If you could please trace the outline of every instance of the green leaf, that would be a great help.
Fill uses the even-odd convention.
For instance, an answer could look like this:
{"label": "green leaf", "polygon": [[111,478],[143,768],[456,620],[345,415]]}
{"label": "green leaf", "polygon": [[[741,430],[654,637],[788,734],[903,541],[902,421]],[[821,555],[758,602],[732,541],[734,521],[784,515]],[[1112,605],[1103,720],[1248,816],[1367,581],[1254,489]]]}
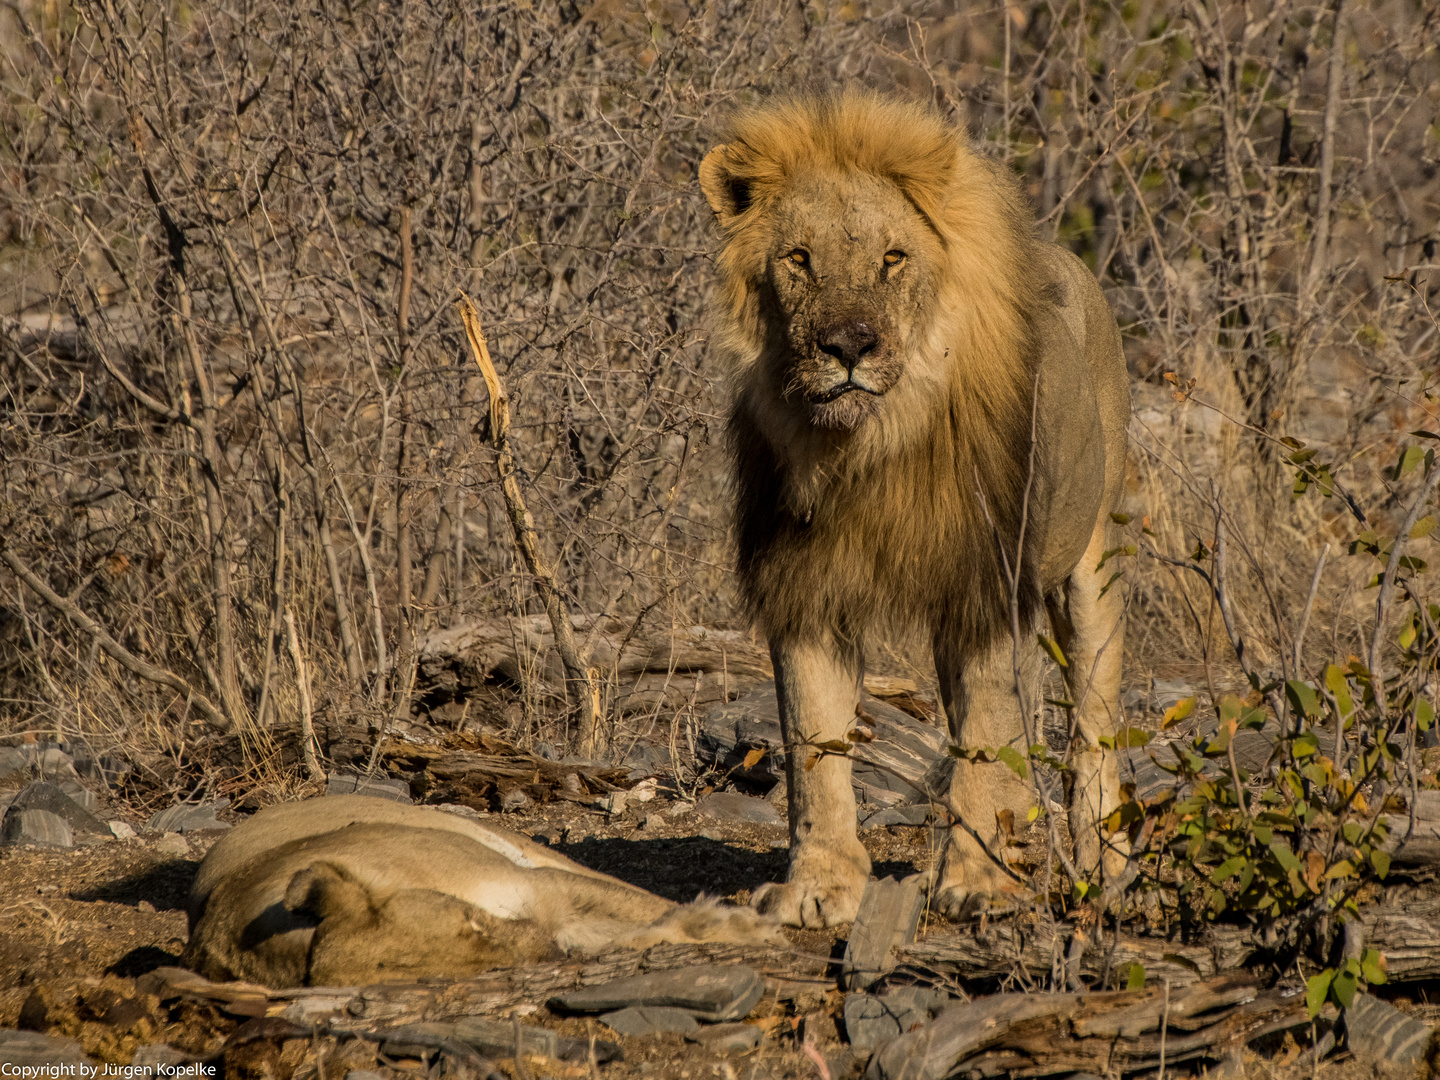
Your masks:
{"label": "green leaf", "polygon": [[1294,871],[1298,872],[1303,868],[1299,859],[1284,841],[1274,841],[1269,845],[1269,849],[1283,868],[1288,872]]}
{"label": "green leaf", "polygon": [[1115,512],[1110,514],[1111,520],[1115,523],[1122,526],[1128,525],[1132,519],[1131,516],[1123,513]]}
{"label": "green leaf", "polygon": [[1219,720],[1223,727],[1234,721],[1238,722],[1242,707],[1240,699],[1235,694],[1228,694],[1221,697],[1218,703]]}
{"label": "green leaf", "polygon": [[1222,862],[1211,874],[1211,880],[1213,884],[1219,885],[1241,871],[1249,863],[1245,855],[1235,855]]}
{"label": "green leaf", "polygon": [[1307,732],[1295,738],[1292,744],[1291,753],[1298,760],[1312,755],[1318,752],[1318,740],[1314,734]]}
{"label": "green leaf", "polygon": [[1334,698],[1342,717],[1346,717],[1352,712],[1354,707],[1349,692],[1348,682],[1344,670],[1333,664],[1329,664],[1326,669],[1324,678],[1327,687]]}
{"label": "green leaf", "polygon": [[1301,680],[1287,680],[1286,685],[1286,694],[1296,711],[1310,717],[1317,717],[1321,715],[1320,700],[1314,689]]}
{"label": "green leaf", "polygon": [[1392,473],[1392,478],[1397,480],[1420,465],[1424,459],[1424,452],[1417,446],[1411,446],[1405,448],[1401,453]]}
{"label": "green leaf", "polygon": [[1314,1019],[1319,1013],[1329,995],[1330,988],[1335,976],[1334,970],[1328,968],[1306,981],[1306,1003],[1310,1018]]}
{"label": "green leaf", "polygon": [[1387,853],[1378,849],[1373,849],[1370,854],[1370,861],[1377,874],[1382,880],[1387,877],[1390,869],[1391,861],[1391,856]]}
{"label": "green leaf", "polygon": [[1025,758],[1011,746],[1003,746],[994,751],[995,757],[1006,765],[1023,780],[1027,774]]}
{"label": "green leaf", "polygon": [[1339,1005],[1344,1008],[1348,1008],[1352,1003],[1358,988],[1358,971],[1352,971],[1350,965],[1354,964],[1353,959],[1346,967],[1335,974],[1331,987],[1331,992]]}
{"label": "green leaf", "polygon": [[1416,701],[1415,710],[1416,723],[1419,730],[1428,732],[1434,723],[1435,715],[1433,707],[1428,700],[1421,698]]}
{"label": "green leaf", "polygon": [[1148,744],[1151,738],[1150,734],[1138,728],[1131,726],[1126,726],[1118,730],[1113,739],[1114,748],[1137,747],[1142,747]]}
{"label": "green leaf", "polygon": [[1430,535],[1435,529],[1438,523],[1434,515],[1426,515],[1419,520],[1412,528],[1409,534],[1410,539],[1418,539]]}
{"label": "green leaf", "polygon": [[1374,986],[1384,984],[1388,980],[1384,956],[1375,949],[1365,949],[1361,959],[1361,968],[1362,974],[1367,984]]}
{"label": "green leaf", "polygon": [[1139,963],[1131,963],[1127,978],[1126,989],[1133,991],[1143,989],[1145,984],[1145,968]]}
{"label": "green leaf", "polygon": [[1068,667],[1068,661],[1058,643],[1043,635],[1037,634],[1037,641],[1058,666],[1064,668]]}
{"label": "green leaf", "polygon": [[1352,876],[1355,871],[1355,866],[1348,860],[1340,860],[1329,868],[1325,875],[1325,879],[1337,879]]}

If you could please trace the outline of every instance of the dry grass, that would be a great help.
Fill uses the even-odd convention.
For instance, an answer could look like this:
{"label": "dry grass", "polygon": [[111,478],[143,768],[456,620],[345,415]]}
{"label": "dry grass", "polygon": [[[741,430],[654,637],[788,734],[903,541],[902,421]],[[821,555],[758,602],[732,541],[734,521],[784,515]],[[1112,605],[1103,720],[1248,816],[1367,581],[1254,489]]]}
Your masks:
{"label": "dry grass", "polygon": [[[83,734],[175,752],[194,734],[199,698],[257,745],[301,708],[283,624],[294,616],[318,719],[382,723],[410,712],[415,641],[429,629],[488,615],[542,610],[515,554],[489,439],[486,397],[453,305],[458,288],[474,296],[510,397],[519,483],[570,609],[646,627],[734,621],[716,388],[701,316],[713,233],[693,178],[722,111],[769,90],[850,79],[929,98],[1025,177],[1044,231],[1077,250],[1100,276],[1124,329],[1136,406],[1130,491],[1138,543],[1183,559],[1227,520],[1237,621],[1257,667],[1284,669],[1321,544],[1332,545],[1300,667],[1367,649],[1374,618],[1373,559],[1344,552],[1361,527],[1339,497],[1291,499],[1285,435],[1315,446],[1378,532],[1395,528],[1419,473],[1386,478],[1411,429],[1434,427],[1436,183],[1437,7],[1397,0],[1362,6],[1146,0],[1118,5],[1059,0],[1004,5],[705,2],[450,5],[178,5],[155,0],[23,0],[2,10],[0,272],[5,281],[0,440],[0,731]],[[1129,562],[1131,681],[1153,672],[1230,683],[1236,669],[1210,597],[1191,574],[1141,555]],[[560,737],[559,709],[530,685],[511,729],[520,738]],[[99,624],[113,650],[18,580],[21,565]],[[905,644],[876,643],[876,656],[919,663]]]}

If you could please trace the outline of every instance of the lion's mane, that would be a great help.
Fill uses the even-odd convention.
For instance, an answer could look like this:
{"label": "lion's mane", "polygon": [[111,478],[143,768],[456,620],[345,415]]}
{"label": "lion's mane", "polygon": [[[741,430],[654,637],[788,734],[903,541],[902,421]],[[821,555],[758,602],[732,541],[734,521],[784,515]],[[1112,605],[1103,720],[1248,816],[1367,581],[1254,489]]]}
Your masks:
{"label": "lion's mane", "polygon": [[[737,214],[723,220],[714,339],[730,363],[733,398],[728,427],[737,497],[738,568],[751,612],[767,633],[855,642],[877,621],[927,625],[939,641],[967,650],[983,647],[1009,627],[1010,598],[1005,561],[1013,570],[1026,516],[1018,589],[1021,620],[1028,624],[1039,603],[1035,555],[1044,525],[1028,512],[1036,351],[1029,316],[1036,299],[1030,216],[1013,177],[969,148],[956,130],[929,108],[860,91],[769,102],[732,118],[724,161]],[[906,358],[906,376],[930,387],[915,408],[890,409],[855,433],[835,433],[805,424],[775,403],[760,370],[773,329],[761,285],[773,239],[767,208],[792,177],[817,168],[837,175],[869,173],[894,183],[939,239],[945,255],[926,345]]]}

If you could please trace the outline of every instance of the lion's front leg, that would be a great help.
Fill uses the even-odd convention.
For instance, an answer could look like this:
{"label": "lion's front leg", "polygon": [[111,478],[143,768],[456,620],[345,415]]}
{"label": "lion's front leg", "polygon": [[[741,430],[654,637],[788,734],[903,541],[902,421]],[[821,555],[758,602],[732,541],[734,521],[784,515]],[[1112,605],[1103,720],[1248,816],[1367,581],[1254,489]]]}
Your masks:
{"label": "lion's front leg", "polygon": [[823,927],[852,922],[872,865],[857,837],[857,817],[848,756],[814,749],[820,745],[844,740],[854,723],[862,671],[858,650],[826,642],[811,644],[771,640],[783,739],[786,747],[791,865],[786,883],[765,885],[755,895],[754,906],[791,926]]}
{"label": "lion's front leg", "polygon": [[[953,821],[938,872],[933,875],[931,909],[948,918],[960,918],[997,901],[1007,903],[1026,892],[1023,880],[1005,865],[1005,831],[1000,823],[1007,810],[1014,825],[1022,825],[1035,799],[1033,788],[1002,761],[956,760],[949,796],[949,808]],[[1016,681],[1016,660],[1029,702],[1037,699],[1039,667],[1038,649],[1024,642],[1017,653],[1008,634],[978,656],[958,657],[943,642],[937,645],[936,664],[952,737],[962,749],[994,751],[1006,745],[1028,758]]]}

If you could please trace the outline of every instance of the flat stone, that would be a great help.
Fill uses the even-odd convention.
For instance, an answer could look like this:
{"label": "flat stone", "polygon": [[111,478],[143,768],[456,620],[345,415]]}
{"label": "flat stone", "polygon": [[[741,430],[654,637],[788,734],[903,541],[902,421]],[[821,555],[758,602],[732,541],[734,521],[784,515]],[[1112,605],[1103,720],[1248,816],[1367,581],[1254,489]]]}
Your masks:
{"label": "flat stone", "polygon": [[733,1022],[702,1026],[696,1034],[687,1038],[716,1052],[725,1053],[734,1053],[747,1051],[759,1045],[763,1033],[757,1026],[747,1023]]}
{"label": "flat stone", "polygon": [[158,812],[147,821],[146,829],[150,831],[184,833],[204,830],[227,829],[232,826],[216,817],[217,812],[229,806],[230,800],[225,797],[213,802],[197,804],[178,804]]}
{"label": "flat stone", "polygon": [[599,1021],[623,1036],[645,1036],[663,1033],[674,1033],[690,1035],[700,1030],[700,1024],[690,1012],[672,1007],[633,1006],[599,1016]]}
{"label": "flat stone", "polygon": [[924,899],[921,893],[918,877],[898,882],[892,877],[867,882],[847,943],[842,963],[841,984],[843,989],[856,990],[868,988],[895,967],[894,947],[914,941]]}
{"label": "flat stone", "polygon": [[61,1065],[68,1066],[78,1075],[77,1065],[90,1063],[77,1040],[27,1031],[0,1030],[0,1064],[16,1067],[29,1066]]}
{"label": "flat stone", "polygon": [[27,757],[19,750],[10,746],[0,746],[0,778],[27,770],[28,765]]}
{"label": "flat stone", "polygon": [[44,811],[63,819],[72,833],[72,844],[88,844],[110,839],[112,835],[107,825],[96,818],[70,798],[56,784],[45,781],[37,781],[20,790],[10,802],[0,826],[0,843],[29,842],[12,839],[20,834],[19,815],[27,811]]}
{"label": "flat stone", "polygon": [[765,981],[757,972],[746,966],[707,964],[686,968],[627,977],[553,997],[549,1003],[566,1011],[588,1013],[609,1012],[634,1006],[662,1006],[685,1010],[701,1020],[712,1022],[738,1020],[747,1015],[764,993]]}
{"label": "flat stone", "polygon": [[700,814],[719,820],[757,824],[782,826],[786,823],[769,801],[735,792],[714,792],[697,800],[696,809]]}
{"label": "flat stone", "polygon": [[929,805],[909,805],[882,808],[866,816],[859,826],[863,829],[869,829],[892,826],[924,826],[929,819],[930,811]]}
{"label": "flat stone", "polygon": [[862,993],[847,994],[844,1007],[844,1017],[848,1041],[855,1049],[868,1051],[928,1021],[950,1002],[949,995],[942,991],[915,986],[893,988],[878,996]]}
{"label": "flat stone", "polygon": [[325,795],[355,794],[387,799],[404,803],[412,802],[410,787],[406,781],[391,778],[384,775],[375,775],[367,777],[354,773],[337,771],[328,775]]}
{"label": "flat stone", "polygon": [[1346,1044],[1358,1061],[1378,1067],[1383,1064],[1388,1068],[1406,1068],[1412,1072],[1426,1056],[1432,1040],[1432,1033],[1429,1027],[1386,1002],[1369,994],[1357,994],[1345,1012]]}
{"label": "flat stone", "polygon": [[123,820],[112,820],[107,823],[113,835],[119,839],[132,839],[137,836],[136,832],[132,826]]}

